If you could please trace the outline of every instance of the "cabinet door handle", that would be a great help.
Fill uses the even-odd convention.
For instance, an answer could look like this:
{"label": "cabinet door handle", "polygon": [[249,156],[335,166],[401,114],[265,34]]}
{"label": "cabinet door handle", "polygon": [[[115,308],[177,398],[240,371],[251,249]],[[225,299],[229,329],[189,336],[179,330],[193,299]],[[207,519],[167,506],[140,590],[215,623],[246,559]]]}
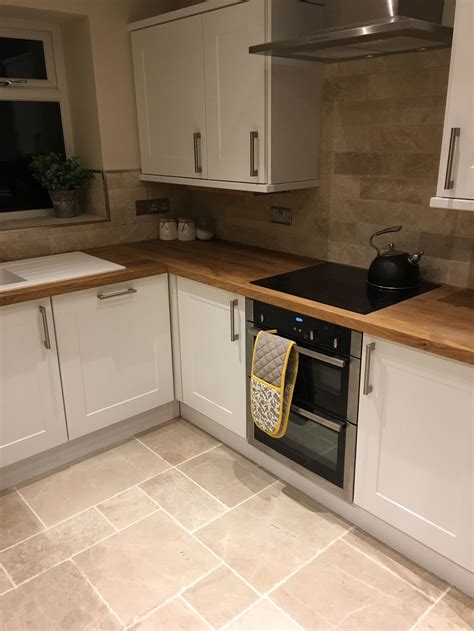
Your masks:
{"label": "cabinet door handle", "polygon": [[44,306],[40,305],[39,310],[41,315],[44,337],[43,343],[45,348],[49,350],[51,349],[51,341],[50,337],[49,330],[47,315],[47,311]]}
{"label": "cabinet door handle", "polygon": [[250,134],[250,177],[254,177],[258,176],[258,168],[256,168],[256,147],[258,140],[258,131],[251,131]]}
{"label": "cabinet door handle", "polygon": [[364,375],[363,394],[366,395],[370,394],[374,390],[370,382],[371,359],[373,351],[375,350],[375,344],[376,343],[372,342],[366,345],[366,359]]}
{"label": "cabinet door handle", "polygon": [[233,342],[239,340],[239,334],[235,332],[235,309],[238,305],[238,299],[234,299],[230,301],[230,338],[231,342]]}
{"label": "cabinet door handle", "polygon": [[453,127],[451,129],[447,163],[444,190],[450,190],[454,188],[454,180],[452,177],[452,173],[453,169],[455,152],[457,139],[459,138],[460,134],[460,127]]}
{"label": "cabinet door handle", "polygon": [[121,290],[104,294],[98,294],[97,297],[99,300],[103,300],[120,296],[125,295],[127,295],[137,293],[137,289],[133,288],[127,288],[129,289]]}
{"label": "cabinet door handle", "polygon": [[202,173],[201,150],[201,134],[202,133],[198,132],[193,133],[194,153],[194,157],[195,173]]}

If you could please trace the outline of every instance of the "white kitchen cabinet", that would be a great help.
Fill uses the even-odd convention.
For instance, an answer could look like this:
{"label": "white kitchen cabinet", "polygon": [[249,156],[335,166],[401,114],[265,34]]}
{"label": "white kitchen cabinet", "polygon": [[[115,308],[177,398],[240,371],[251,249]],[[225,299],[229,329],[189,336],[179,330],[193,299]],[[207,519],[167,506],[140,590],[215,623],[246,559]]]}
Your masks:
{"label": "white kitchen cabinet", "polygon": [[182,382],[182,399],[184,403],[235,433],[246,438],[246,378],[245,355],[245,299],[232,293],[179,277],[177,283]]}
{"label": "white kitchen cabinet", "polygon": [[0,308],[0,468],[9,465],[67,441],[67,434],[55,338],[50,299],[33,301]]}
{"label": "white kitchen cabinet", "polygon": [[[252,0],[232,3],[227,0],[213,1],[131,24],[142,160],[142,179],[200,186],[265,192],[317,186],[319,176],[320,87],[321,67],[316,63],[281,59],[249,54],[249,46],[271,40],[289,38],[312,31],[321,21],[321,6],[292,0]],[[152,144],[163,154],[157,159],[150,160]],[[196,158],[203,171],[198,174],[191,172]],[[195,146],[190,140],[193,130],[201,134]],[[175,155],[181,156],[183,161],[167,165]],[[181,44],[181,33],[186,33],[187,45]],[[175,57],[184,62],[177,69]],[[181,126],[180,133],[173,134],[176,126]],[[167,35],[176,30],[175,38]],[[201,122],[205,111],[205,125]]]}
{"label": "white kitchen cabinet", "polygon": [[73,439],[174,400],[169,309],[168,284],[167,274],[53,297],[53,303],[69,436]]}
{"label": "white kitchen cabinet", "polygon": [[[362,374],[367,373],[360,400],[354,503],[472,572],[474,568],[473,557],[473,368],[467,365],[365,335]],[[367,371],[367,348],[374,344]],[[364,385],[368,385],[373,389],[364,395]]]}
{"label": "white kitchen cabinet", "polygon": [[194,16],[184,20],[170,22],[151,29],[138,30],[132,33],[132,41],[142,169],[142,173],[156,173],[166,176],[198,178],[206,177],[206,133],[202,28],[201,16]]}
{"label": "white kitchen cabinet", "polygon": [[474,210],[474,46],[472,35],[474,23],[474,2],[470,0],[457,0],[447,99],[438,183],[437,196],[431,200],[431,206],[459,209]]}

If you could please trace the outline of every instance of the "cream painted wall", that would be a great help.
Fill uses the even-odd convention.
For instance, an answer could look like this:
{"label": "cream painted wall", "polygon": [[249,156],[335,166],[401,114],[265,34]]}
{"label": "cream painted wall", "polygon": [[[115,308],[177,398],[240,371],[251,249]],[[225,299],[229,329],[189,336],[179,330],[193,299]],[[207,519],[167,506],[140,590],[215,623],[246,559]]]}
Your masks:
{"label": "cream painted wall", "polygon": [[[62,23],[68,69],[73,123],[76,128],[76,151],[90,168],[102,168],[106,170],[122,170],[140,168],[137,124],[130,40],[127,24],[132,21],[149,17],[193,2],[184,0],[9,0],[7,5],[0,5],[0,14],[23,18],[48,20]],[[90,29],[90,52],[82,58],[83,42]],[[93,72],[84,74],[88,65]],[[94,83],[88,86],[88,74]],[[97,104],[94,113],[94,99]]]}

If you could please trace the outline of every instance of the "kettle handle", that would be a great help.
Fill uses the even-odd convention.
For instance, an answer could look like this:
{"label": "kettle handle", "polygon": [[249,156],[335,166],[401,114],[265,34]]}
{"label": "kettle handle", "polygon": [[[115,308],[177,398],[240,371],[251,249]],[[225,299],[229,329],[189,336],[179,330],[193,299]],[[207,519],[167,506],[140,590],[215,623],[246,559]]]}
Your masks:
{"label": "kettle handle", "polygon": [[378,236],[385,234],[391,233],[398,232],[402,229],[402,226],[393,226],[381,230],[373,234],[370,238],[370,245],[376,250],[378,255],[380,255],[380,251],[378,247],[373,243],[373,239]]}

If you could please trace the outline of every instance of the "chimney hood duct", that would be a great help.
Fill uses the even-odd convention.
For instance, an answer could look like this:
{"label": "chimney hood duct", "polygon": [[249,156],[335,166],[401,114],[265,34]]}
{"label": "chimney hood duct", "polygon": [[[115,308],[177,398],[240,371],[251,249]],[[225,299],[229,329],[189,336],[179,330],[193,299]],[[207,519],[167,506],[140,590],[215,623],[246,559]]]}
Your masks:
{"label": "chimney hood duct", "polygon": [[315,4],[324,4],[323,12],[325,28],[293,40],[271,42],[249,47],[249,53],[329,63],[364,58],[449,47],[452,41],[453,29],[441,24],[445,0],[318,0]]}

